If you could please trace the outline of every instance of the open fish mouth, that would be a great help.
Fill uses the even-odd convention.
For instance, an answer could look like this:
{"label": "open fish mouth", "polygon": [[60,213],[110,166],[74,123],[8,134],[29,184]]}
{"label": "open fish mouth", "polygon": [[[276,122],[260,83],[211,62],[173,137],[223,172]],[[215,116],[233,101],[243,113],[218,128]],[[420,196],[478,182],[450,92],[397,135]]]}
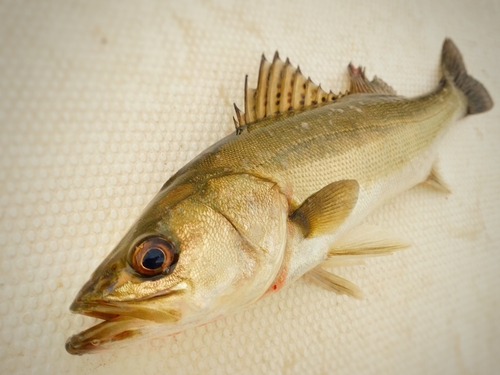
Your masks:
{"label": "open fish mouth", "polygon": [[68,353],[75,355],[79,355],[124,346],[130,342],[132,338],[139,338],[144,339],[149,337],[156,336],[155,331],[150,328],[158,327],[158,323],[168,324],[176,322],[179,318],[179,314],[172,310],[166,311],[153,310],[146,307],[138,306],[130,306],[124,303],[107,303],[103,302],[87,303],[76,301],[69,307],[72,312],[105,320],[98,324],[70,337],[66,342],[65,346]]}

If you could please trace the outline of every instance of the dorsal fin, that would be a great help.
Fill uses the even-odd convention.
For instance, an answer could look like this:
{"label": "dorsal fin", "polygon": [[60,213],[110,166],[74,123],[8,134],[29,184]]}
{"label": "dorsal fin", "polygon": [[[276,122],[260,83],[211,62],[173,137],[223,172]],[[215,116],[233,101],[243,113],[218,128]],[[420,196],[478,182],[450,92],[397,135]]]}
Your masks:
{"label": "dorsal fin", "polygon": [[301,72],[299,67],[295,68],[287,58],[284,63],[280,58],[277,51],[271,63],[262,55],[258,78],[257,89],[248,88],[248,75],[245,79],[245,103],[244,112],[240,110],[235,106],[236,115],[235,124],[237,130],[243,126],[259,120],[263,118],[294,110],[299,110],[309,106],[332,102],[346,95],[341,93],[336,95],[331,91],[328,93],[310,79],[305,77]]}
{"label": "dorsal fin", "polygon": [[348,66],[348,70],[350,78],[350,87],[349,91],[351,94],[360,93],[374,93],[392,95],[396,95],[395,90],[382,80],[376,76],[374,77],[372,81],[368,80],[365,74],[365,69],[360,66],[357,68],[350,63]]}
{"label": "dorsal fin", "polygon": [[350,80],[350,88],[343,93],[335,94],[331,91],[327,92],[322,89],[321,85],[316,85],[311,79],[304,76],[299,67],[295,68],[287,58],[284,63],[280,58],[277,51],[271,64],[262,54],[259,72],[258,81],[256,90],[248,87],[248,74],[245,78],[245,103],[244,112],[235,107],[236,116],[234,120],[237,133],[241,133],[241,127],[267,117],[295,110],[301,110],[308,107],[334,102],[347,95],[357,93],[373,93],[395,95],[395,91],[387,84],[376,76],[371,81],[366,78],[363,67],[356,68],[350,63],[348,69]]}

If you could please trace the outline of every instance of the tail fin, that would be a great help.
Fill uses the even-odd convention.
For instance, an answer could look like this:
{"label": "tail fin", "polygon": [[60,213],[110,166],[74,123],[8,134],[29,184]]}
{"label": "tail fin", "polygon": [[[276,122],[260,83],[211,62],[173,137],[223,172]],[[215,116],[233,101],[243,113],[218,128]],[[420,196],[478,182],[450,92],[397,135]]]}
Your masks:
{"label": "tail fin", "polygon": [[460,52],[452,40],[447,38],[443,44],[441,59],[441,62],[444,78],[453,82],[458,89],[466,96],[468,103],[467,114],[473,114],[485,112],[489,110],[493,107],[493,102],[489,94],[482,84],[472,77],[468,75]]}

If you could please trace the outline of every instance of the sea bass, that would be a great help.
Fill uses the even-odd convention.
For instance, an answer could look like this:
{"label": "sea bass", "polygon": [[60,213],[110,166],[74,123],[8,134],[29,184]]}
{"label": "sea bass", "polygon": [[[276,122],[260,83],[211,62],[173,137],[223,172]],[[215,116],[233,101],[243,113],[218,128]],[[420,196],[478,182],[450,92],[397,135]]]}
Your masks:
{"label": "sea bass", "polygon": [[65,347],[70,354],[82,354],[123,346],[133,341],[175,333],[213,320],[244,307],[281,288],[307,273],[318,283],[337,292],[360,296],[355,285],[327,271],[325,267],[341,264],[346,256],[387,253],[407,246],[402,241],[392,238],[376,227],[360,227],[360,222],[380,204],[424,181],[446,190],[433,166],[437,156],[437,146],[453,122],[465,116],[487,111],[494,105],[483,85],[467,74],[460,52],[449,38],[443,44],[441,59],[442,77],[432,93],[411,99],[397,96],[392,88],[379,78],[367,80],[363,69],[349,65],[350,89],[342,94],[326,93],[287,61],[283,62],[277,54],[271,64],[263,56],[256,90],[245,85],[245,113],[236,107],[235,132],[204,151],[170,178],[116,247],[95,271],[79,293],[70,308],[72,312],[102,319],[101,323],[69,338]]}

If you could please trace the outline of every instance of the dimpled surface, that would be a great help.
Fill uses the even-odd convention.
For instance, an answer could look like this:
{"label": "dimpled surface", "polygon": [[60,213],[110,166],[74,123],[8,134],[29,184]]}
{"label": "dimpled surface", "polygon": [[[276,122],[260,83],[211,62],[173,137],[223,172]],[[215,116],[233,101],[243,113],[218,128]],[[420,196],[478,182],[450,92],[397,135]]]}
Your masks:
{"label": "dimpled surface", "polygon": [[[500,9],[495,1],[449,1],[390,4],[388,0],[376,4],[334,1],[292,3],[208,1],[180,2],[86,1],[0,2],[0,374],[264,374],[457,374],[493,374],[500,365],[500,213],[500,126],[500,82],[495,64],[499,59]],[[413,247],[392,256],[368,260],[365,265],[338,270],[362,288],[365,298],[360,301],[331,293],[303,279],[241,312],[197,328],[116,351],[81,357],[69,356],[64,349],[65,338],[97,322],[93,319],[69,314],[68,306],[82,285],[169,176],[206,147],[232,131],[233,100],[242,108],[245,73],[254,87],[261,52],[271,57],[276,49],[325,88],[345,89],[347,82],[345,67],[349,61],[366,65],[368,75],[378,74],[404,96],[418,95],[431,89],[438,81],[438,56],[443,38],[452,37],[464,55],[469,71],[488,88],[497,106],[487,114],[470,117],[456,125],[441,146],[439,169],[453,192],[447,196],[419,185],[375,211],[367,220],[413,242]]]}

